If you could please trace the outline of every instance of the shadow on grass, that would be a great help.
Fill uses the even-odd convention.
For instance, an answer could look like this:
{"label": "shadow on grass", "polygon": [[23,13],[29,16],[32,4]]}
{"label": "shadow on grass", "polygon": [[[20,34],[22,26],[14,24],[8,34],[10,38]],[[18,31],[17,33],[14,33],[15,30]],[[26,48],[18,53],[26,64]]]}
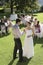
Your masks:
{"label": "shadow on grass", "polygon": [[12,65],[14,61],[14,59],[12,59],[8,65]]}
{"label": "shadow on grass", "polygon": [[43,43],[42,46],[40,47],[43,47]]}
{"label": "shadow on grass", "polygon": [[32,15],[35,16],[39,16],[36,14]]}
{"label": "shadow on grass", "polygon": [[29,59],[25,58],[23,58],[27,61],[25,62],[21,62],[20,64],[19,60],[16,65],[28,65],[28,64],[31,60],[32,58]]}
{"label": "shadow on grass", "polygon": [[9,33],[5,34],[0,35],[0,38],[2,38],[11,34]]}
{"label": "shadow on grass", "polygon": [[[32,58],[29,59],[25,58],[23,58],[27,61],[23,62],[19,62],[19,60],[16,65],[28,65],[28,64]],[[14,63],[14,59],[12,59],[8,65],[12,65]]]}
{"label": "shadow on grass", "polygon": [[43,46],[43,38],[40,38],[34,37],[34,45],[38,44],[42,44],[42,48]]}

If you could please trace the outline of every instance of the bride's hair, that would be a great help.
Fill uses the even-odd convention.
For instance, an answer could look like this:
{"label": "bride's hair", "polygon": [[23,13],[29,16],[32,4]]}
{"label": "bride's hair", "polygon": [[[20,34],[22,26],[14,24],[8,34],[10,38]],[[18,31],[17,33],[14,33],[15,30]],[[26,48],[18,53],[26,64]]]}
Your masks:
{"label": "bride's hair", "polygon": [[29,22],[27,23],[31,25],[31,22]]}

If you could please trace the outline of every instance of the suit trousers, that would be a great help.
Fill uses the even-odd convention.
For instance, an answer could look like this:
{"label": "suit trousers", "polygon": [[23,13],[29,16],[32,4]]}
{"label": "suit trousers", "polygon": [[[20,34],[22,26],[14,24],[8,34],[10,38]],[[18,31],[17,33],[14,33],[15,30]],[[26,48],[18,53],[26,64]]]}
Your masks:
{"label": "suit trousers", "polygon": [[13,54],[13,58],[15,58],[17,53],[18,48],[19,50],[19,60],[22,60],[23,59],[22,54],[23,56],[22,44],[20,38],[15,39],[14,37],[14,39],[15,45]]}

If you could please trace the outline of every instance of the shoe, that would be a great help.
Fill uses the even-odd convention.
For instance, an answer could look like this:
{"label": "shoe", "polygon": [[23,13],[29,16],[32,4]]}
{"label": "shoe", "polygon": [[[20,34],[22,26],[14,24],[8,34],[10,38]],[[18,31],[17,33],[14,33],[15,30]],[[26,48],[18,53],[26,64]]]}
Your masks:
{"label": "shoe", "polygon": [[14,61],[17,57],[13,57]]}
{"label": "shoe", "polygon": [[24,60],[19,60],[19,62],[26,62],[26,60],[22,59]]}

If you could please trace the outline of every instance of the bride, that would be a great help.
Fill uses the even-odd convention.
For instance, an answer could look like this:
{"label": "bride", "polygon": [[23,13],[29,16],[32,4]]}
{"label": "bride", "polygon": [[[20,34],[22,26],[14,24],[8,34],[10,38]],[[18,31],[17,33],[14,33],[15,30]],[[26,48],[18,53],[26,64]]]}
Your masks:
{"label": "bride", "polygon": [[23,52],[23,56],[28,58],[28,59],[34,56],[34,51],[33,38],[34,32],[32,28],[31,27],[31,22],[27,22],[27,26],[24,31],[25,31],[26,35],[24,43]]}

